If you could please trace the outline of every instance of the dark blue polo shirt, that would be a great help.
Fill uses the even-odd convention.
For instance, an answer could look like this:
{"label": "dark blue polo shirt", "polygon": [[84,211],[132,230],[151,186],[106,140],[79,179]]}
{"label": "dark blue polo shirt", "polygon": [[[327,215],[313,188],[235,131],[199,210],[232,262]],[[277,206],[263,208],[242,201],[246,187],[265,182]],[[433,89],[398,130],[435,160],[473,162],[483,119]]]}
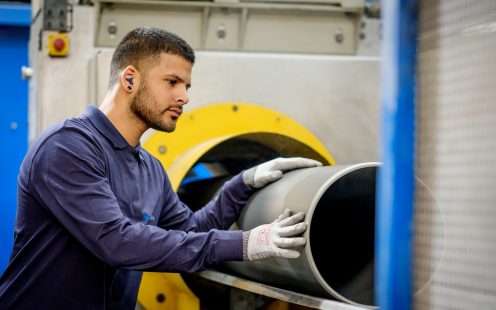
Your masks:
{"label": "dark blue polo shirt", "polygon": [[178,199],[160,162],[139,146],[131,147],[101,111],[90,106],[82,117],[70,119],[45,131],[26,155],[21,167],[18,182],[18,205],[13,250],[9,265],[0,279],[0,309],[134,309],[142,271],[183,272],[194,272],[219,262],[230,260],[242,260],[242,231],[224,231],[237,219],[241,209],[253,191],[244,184],[240,174],[225,184],[220,194],[202,209],[194,213]]}

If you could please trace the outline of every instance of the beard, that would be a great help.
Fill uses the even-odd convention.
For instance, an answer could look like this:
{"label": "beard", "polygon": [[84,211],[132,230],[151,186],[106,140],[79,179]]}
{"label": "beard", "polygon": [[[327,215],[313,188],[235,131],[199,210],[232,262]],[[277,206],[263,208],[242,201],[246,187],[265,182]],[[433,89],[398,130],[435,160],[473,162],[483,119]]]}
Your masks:
{"label": "beard", "polygon": [[141,121],[145,123],[148,128],[152,128],[159,131],[168,132],[173,132],[176,127],[176,123],[172,121],[169,125],[162,117],[165,112],[159,110],[157,102],[149,94],[144,82],[140,87],[136,95],[131,104],[131,110]]}

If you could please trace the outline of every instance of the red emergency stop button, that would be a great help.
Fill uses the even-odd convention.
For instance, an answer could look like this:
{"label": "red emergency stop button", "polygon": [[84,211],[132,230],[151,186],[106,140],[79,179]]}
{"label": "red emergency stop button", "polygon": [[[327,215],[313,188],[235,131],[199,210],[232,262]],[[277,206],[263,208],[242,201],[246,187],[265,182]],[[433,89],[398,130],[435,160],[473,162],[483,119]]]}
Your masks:
{"label": "red emergency stop button", "polygon": [[53,34],[49,34],[48,41],[48,51],[50,56],[54,56],[63,57],[68,55],[69,49],[69,38],[67,33],[51,33]]}
{"label": "red emergency stop button", "polygon": [[53,45],[56,50],[60,52],[61,51],[63,50],[65,46],[65,42],[64,40],[60,38],[56,38],[54,41]]}

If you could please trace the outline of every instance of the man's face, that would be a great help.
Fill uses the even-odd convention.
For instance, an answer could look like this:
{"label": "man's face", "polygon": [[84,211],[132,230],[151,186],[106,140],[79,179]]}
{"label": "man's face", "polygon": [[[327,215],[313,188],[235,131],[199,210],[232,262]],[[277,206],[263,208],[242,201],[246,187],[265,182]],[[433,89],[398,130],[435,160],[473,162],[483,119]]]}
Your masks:
{"label": "man's face", "polygon": [[152,65],[146,74],[134,99],[131,105],[131,111],[142,121],[149,127],[160,131],[171,132],[175,130],[177,120],[182,112],[182,108],[189,100],[187,91],[191,84],[191,78],[192,64],[188,61],[180,56],[171,54],[161,53],[158,65]]}

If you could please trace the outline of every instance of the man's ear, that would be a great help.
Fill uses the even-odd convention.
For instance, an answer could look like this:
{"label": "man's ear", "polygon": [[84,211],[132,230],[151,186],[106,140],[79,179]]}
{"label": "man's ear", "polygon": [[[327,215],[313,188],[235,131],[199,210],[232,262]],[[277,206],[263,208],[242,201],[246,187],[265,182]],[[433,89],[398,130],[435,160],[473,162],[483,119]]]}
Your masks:
{"label": "man's ear", "polygon": [[127,66],[122,72],[120,76],[120,84],[121,86],[126,92],[131,93],[135,92],[136,89],[138,89],[140,81],[140,76],[138,70],[133,66]]}

